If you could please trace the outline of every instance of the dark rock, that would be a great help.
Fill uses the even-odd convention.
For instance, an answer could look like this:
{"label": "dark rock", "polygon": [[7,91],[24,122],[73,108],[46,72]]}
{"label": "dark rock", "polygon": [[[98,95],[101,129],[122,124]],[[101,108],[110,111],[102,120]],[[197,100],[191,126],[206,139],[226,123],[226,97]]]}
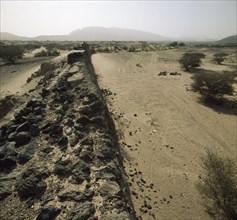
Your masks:
{"label": "dark rock", "polygon": [[94,143],[92,139],[86,138],[85,139],[81,141],[81,145],[93,145],[93,143]]}
{"label": "dark rock", "polygon": [[17,127],[16,131],[17,133],[21,132],[25,132],[29,131],[30,127],[30,123],[28,122],[24,122],[24,123]]}
{"label": "dark rock", "polygon": [[40,168],[30,167],[24,171],[17,177],[16,182],[16,190],[21,198],[25,198],[38,196],[44,192],[46,190],[47,186],[46,182],[43,179],[49,176],[49,172],[48,169],[44,168],[38,169]]}
{"label": "dark rock", "polygon": [[95,209],[93,203],[92,203],[88,201],[85,202],[81,204],[79,204],[72,209],[68,217],[68,220],[86,220],[93,216],[95,212]]}
{"label": "dark rock", "polygon": [[38,136],[40,134],[40,130],[38,126],[36,124],[32,124],[30,127],[30,130],[29,131],[31,136],[34,137]]}
{"label": "dark rock", "polygon": [[83,116],[79,117],[76,121],[77,124],[81,124],[83,126],[88,125],[90,123],[90,119],[86,116]]}
{"label": "dark rock", "polygon": [[41,92],[41,95],[43,98],[49,95],[50,91],[47,89],[43,88]]}
{"label": "dark rock", "polygon": [[17,134],[17,132],[13,132],[8,135],[8,140],[11,141],[15,141],[15,138]]}
{"label": "dark rock", "polygon": [[33,110],[34,114],[38,115],[42,113],[42,108],[38,106],[39,107],[35,107]]}
{"label": "dark rock", "polygon": [[18,133],[17,133],[14,139],[14,140],[18,146],[21,145],[23,145],[27,143],[31,140],[31,137],[28,132],[20,132]]}
{"label": "dark rock", "polygon": [[105,128],[104,129],[108,127],[107,120],[104,118],[100,116],[96,116],[96,117],[91,118],[91,123],[92,123],[96,125],[101,128]]}
{"label": "dark rock", "polygon": [[61,149],[63,149],[67,148],[68,143],[68,139],[67,136],[62,136],[60,139],[59,137],[58,144],[59,145]]}
{"label": "dark rock", "polygon": [[15,149],[15,143],[13,142],[9,142],[4,145],[0,147],[0,170],[7,170],[12,168],[16,165],[17,153]]}
{"label": "dark rock", "polygon": [[103,159],[111,159],[115,157],[116,151],[111,142],[110,139],[103,139],[101,138],[96,145],[97,145],[97,151],[96,153],[98,158]]}
{"label": "dark rock", "polygon": [[79,183],[79,184],[83,182],[84,180],[88,180],[90,176],[90,168],[88,164],[81,160],[79,160],[76,165],[75,164],[73,171],[72,170],[73,179],[77,182],[75,183]]}
{"label": "dark rock", "polygon": [[94,193],[94,192],[88,189],[87,188],[84,192],[76,191],[68,189],[62,192],[58,195],[61,201],[74,201],[79,202],[91,199],[93,197]]}
{"label": "dark rock", "polygon": [[36,220],[54,220],[56,217],[61,211],[61,209],[60,208],[49,206],[51,207],[43,208],[40,213],[37,217]]}
{"label": "dark rock", "polygon": [[6,198],[7,197],[12,194],[13,191],[9,185],[10,184],[2,183],[4,182],[0,183],[0,200],[2,200]]}
{"label": "dark rock", "polygon": [[68,64],[72,64],[78,61],[83,60],[83,53],[79,52],[75,52],[68,54],[67,58],[67,62]]}
{"label": "dark rock", "polygon": [[62,160],[58,161],[57,161],[55,165],[54,172],[55,174],[60,175],[70,175],[73,168],[73,165],[71,161],[70,160],[60,161]]}
{"label": "dark rock", "polygon": [[33,158],[35,151],[37,148],[37,144],[36,142],[32,142],[30,143],[26,146],[24,150],[23,150],[18,154],[17,159],[18,163],[23,164],[24,164]]}
{"label": "dark rock", "polygon": [[27,116],[26,120],[30,122],[31,123],[38,123],[39,122],[43,120],[41,119],[43,119],[41,115],[30,115],[28,116]]}
{"label": "dark rock", "polygon": [[121,191],[120,187],[116,182],[112,181],[109,181],[102,183],[99,189],[98,190],[98,191],[102,197],[107,198],[113,198],[113,197],[118,195]]}
{"label": "dark rock", "polygon": [[99,99],[97,94],[93,93],[89,93],[88,95],[84,97],[83,103],[84,105],[93,103],[94,102]]}

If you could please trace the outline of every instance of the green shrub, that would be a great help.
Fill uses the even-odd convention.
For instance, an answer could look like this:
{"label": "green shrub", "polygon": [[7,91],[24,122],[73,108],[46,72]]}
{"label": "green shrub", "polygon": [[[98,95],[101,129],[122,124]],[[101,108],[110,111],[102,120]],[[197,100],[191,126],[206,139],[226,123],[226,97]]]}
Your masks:
{"label": "green shrub", "polygon": [[194,82],[192,86],[195,91],[199,91],[202,94],[208,96],[217,97],[221,97],[226,94],[227,95],[228,95],[232,94],[234,90],[233,87],[234,79],[237,75],[236,71],[232,72],[228,72],[218,73],[219,72],[213,73],[203,73],[195,74],[193,77]]}
{"label": "green shrub", "polygon": [[49,50],[45,51],[47,50],[43,50],[39,52],[34,55],[36,57],[43,57],[52,56],[56,56],[60,55],[60,52],[56,50],[47,51]]}
{"label": "green shrub", "polygon": [[204,201],[203,205],[205,206],[206,211],[209,215],[215,219],[224,220],[237,220],[237,170],[236,166],[232,160],[218,156],[217,154],[210,150],[208,150],[206,156],[207,157],[202,158],[203,168],[204,173],[199,180],[197,184],[197,188],[202,197]]}
{"label": "green shrub", "polygon": [[201,63],[201,59],[205,57],[206,56],[202,53],[185,53],[181,59],[180,58],[179,62],[181,66],[185,71],[189,71],[194,68],[199,67]]}
{"label": "green shrub", "polygon": [[223,52],[219,52],[221,53],[217,53],[213,55],[213,61],[217,63],[217,64],[221,64],[225,59],[226,56],[228,56],[228,54]]}
{"label": "green shrub", "polygon": [[23,56],[24,51],[23,47],[22,47],[18,45],[14,45],[6,46],[5,45],[0,47],[0,58],[1,58],[5,61],[12,63],[14,63],[17,59],[21,59]]}

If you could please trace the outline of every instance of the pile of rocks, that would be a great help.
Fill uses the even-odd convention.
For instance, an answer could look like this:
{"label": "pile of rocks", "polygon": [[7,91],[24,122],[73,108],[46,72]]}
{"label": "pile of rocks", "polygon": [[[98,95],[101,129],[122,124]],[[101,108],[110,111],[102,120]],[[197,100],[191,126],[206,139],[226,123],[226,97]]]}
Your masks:
{"label": "pile of rocks", "polygon": [[49,71],[39,83],[38,96],[28,101],[24,107],[15,113],[13,120],[0,128],[0,201],[1,205],[0,218],[5,219],[44,219],[53,219],[57,216],[61,219],[135,219],[133,208],[130,201],[129,192],[121,165],[121,156],[118,148],[116,134],[105,103],[97,84],[91,81],[93,72],[88,71],[90,63],[86,62],[81,58],[90,54],[70,54],[69,63],[62,68],[55,68]]}

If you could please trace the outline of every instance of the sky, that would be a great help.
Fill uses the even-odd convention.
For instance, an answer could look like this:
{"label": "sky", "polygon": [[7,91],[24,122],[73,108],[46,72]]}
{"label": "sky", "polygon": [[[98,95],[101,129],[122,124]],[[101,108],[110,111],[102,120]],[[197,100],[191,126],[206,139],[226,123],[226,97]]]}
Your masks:
{"label": "sky", "polygon": [[7,0],[0,0],[1,4],[1,16],[0,31],[12,33],[18,35],[31,37],[41,35],[61,35],[68,34],[77,29],[92,26],[113,27],[126,28],[146,31],[173,38],[188,38],[200,40],[215,39],[221,39],[237,33],[237,0],[213,0],[209,1],[201,0],[171,1],[167,0],[157,1],[80,1],[51,1],[43,0],[39,1],[33,0],[19,1]]}

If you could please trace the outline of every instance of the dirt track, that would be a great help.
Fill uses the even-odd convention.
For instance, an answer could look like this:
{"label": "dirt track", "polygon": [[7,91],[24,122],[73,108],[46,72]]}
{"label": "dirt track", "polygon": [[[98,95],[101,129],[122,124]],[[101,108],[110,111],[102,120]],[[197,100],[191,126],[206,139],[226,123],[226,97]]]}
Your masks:
{"label": "dirt track", "polygon": [[[236,116],[232,114],[223,114],[216,109],[212,109],[198,102],[199,95],[189,90],[192,82],[191,75],[180,70],[178,59],[184,54],[184,50],[172,50],[156,52],[129,53],[125,52],[114,54],[95,54],[92,58],[95,69],[99,79],[100,88],[111,90],[112,95],[108,96],[107,101],[114,118],[120,137],[120,142],[126,159],[125,167],[131,187],[133,201],[137,214],[144,219],[209,219],[200,203],[200,198],[195,188],[195,184],[201,173],[200,158],[204,153],[206,148],[211,148],[220,153],[234,158],[236,154]],[[210,63],[211,52],[205,51],[207,58],[202,67],[213,70],[223,70],[231,68],[227,66],[218,66]],[[159,71],[179,71],[182,76],[158,76]]]}

